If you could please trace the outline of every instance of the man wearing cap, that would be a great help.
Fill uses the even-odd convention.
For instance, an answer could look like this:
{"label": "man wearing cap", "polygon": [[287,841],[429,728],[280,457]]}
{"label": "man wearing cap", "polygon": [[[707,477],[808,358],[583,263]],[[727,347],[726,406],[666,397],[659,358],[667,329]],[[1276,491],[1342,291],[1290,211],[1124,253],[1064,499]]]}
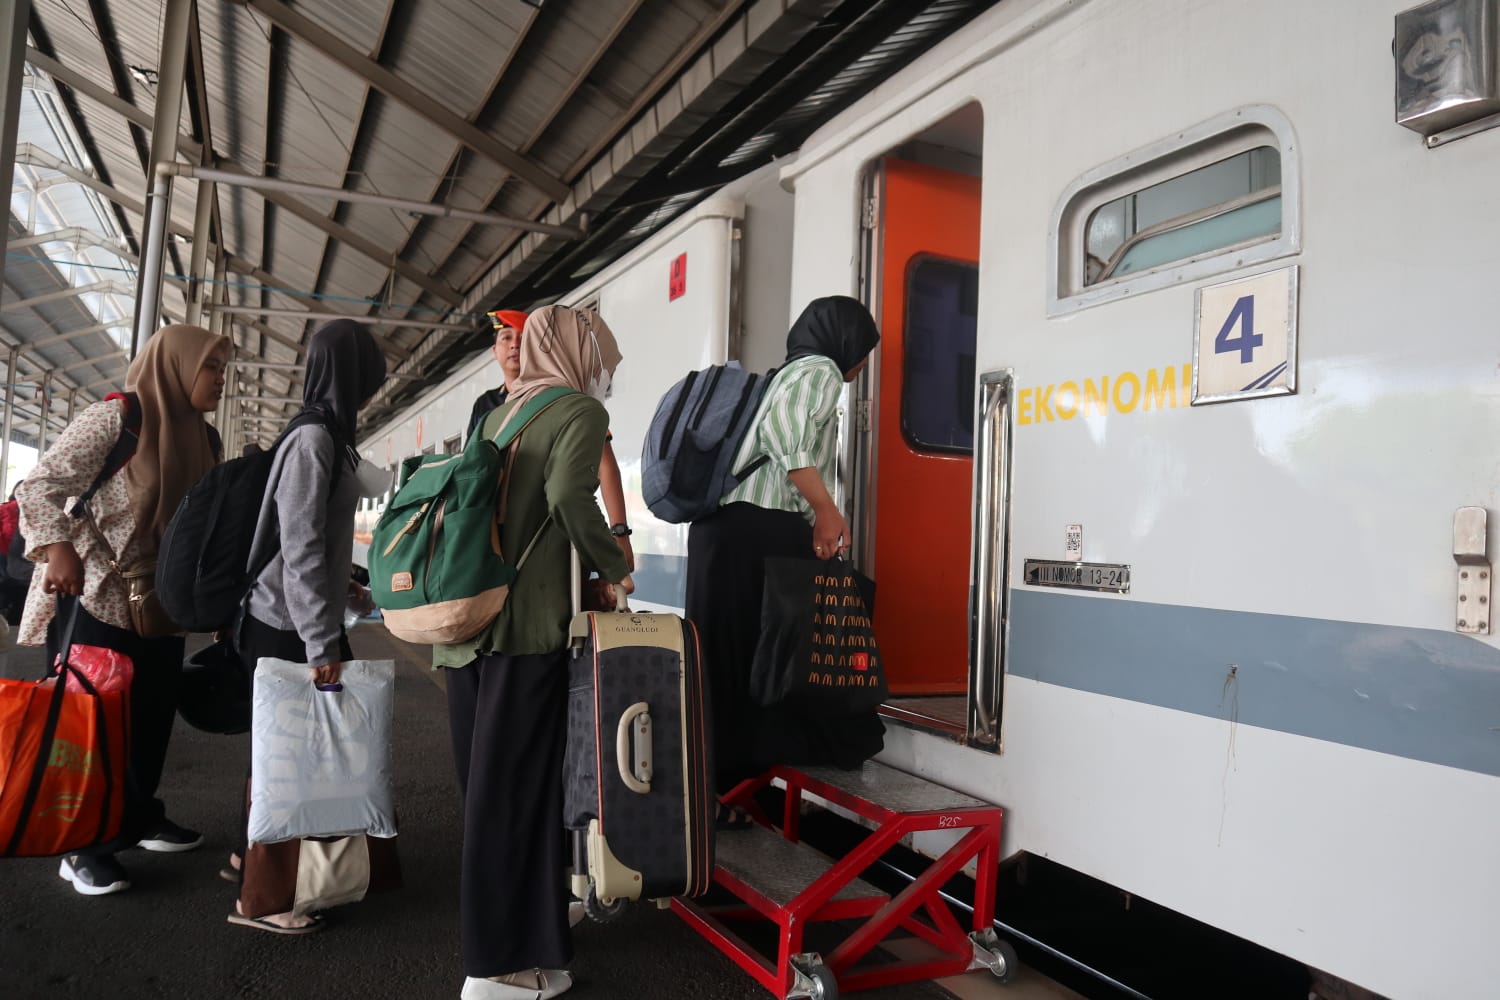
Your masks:
{"label": "man wearing cap", "polygon": [[[508,395],[507,385],[519,375],[521,339],[528,313],[517,310],[497,310],[489,313],[496,334],[492,352],[503,373],[504,383],[500,387],[486,391],[477,398],[472,409],[466,437],[472,434],[490,412],[504,403]],[[620,548],[632,573],[636,569],[630,540],[631,530],[628,526],[621,474],[612,448],[611,439],[607,438],[601,455],[599,471],[600,487],[611,532]]]}

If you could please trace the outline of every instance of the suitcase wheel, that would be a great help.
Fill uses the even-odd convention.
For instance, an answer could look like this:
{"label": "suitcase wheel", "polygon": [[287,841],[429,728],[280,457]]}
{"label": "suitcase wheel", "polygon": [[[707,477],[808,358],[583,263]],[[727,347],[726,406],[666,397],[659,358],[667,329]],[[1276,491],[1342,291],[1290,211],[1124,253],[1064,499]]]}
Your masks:
{"label": "suitcase wheel", "polygon": [[624,913],[627,901],[623,899],[613,899],[606,903],[598,897],[595,886],[590,884],[583,899],[585,912],[589,918],[599,923],[609,923],[619,919]]}

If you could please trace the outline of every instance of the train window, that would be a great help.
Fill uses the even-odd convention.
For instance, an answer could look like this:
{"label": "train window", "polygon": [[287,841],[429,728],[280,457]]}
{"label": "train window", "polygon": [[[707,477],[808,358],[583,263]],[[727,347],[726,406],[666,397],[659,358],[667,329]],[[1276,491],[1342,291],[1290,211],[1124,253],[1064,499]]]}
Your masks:
{"label": "train window", "polygon": [[1272,238],[1280,232],[1280,157],[1276,149],[1264,145],[1114,200],[1094,211],[1087,226],[1085,245],[1085,285],[1093,284],[1230,247],[1240,246]]}
{"label": "train window", "polygon": [[903,435],[912,447],[921,451],[968,454],[972,452],[978,288],[977,265],[930,256],[918,256],[907,269],[905,335],[901,408]]}
{"label": "train window", "polygon": [[458,454],[461,449],[461,436],[455,436],[447,439],[444,445],[444,454]]}
{"label": "train window", "polygon": [[1274,108],[1254,107],[1237,110],[1090,172],[1071,186],[1060,203],[1053,232],[1055,265],[1048,312],[1055,314],[1144,291],[1194,280],[1299,252],[1296,151],[1290,124]]}

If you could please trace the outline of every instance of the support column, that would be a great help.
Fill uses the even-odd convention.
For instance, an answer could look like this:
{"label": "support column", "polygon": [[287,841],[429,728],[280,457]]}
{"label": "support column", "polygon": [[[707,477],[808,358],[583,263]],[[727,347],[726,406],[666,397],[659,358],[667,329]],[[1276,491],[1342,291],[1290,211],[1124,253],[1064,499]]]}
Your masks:
{"label": "support column", "polygon": [[0,440],[0,493],[7,500],[13,485],[9,480],[9,460],[14,421],[14,408],[16,396],[15,384],[18,372],[19,346],[9,350],[7,362],[6,391],[3,413],[3,440]]}
{"label": "support column", "polygon": [[194,0],[166,0],[158,70],[157,96],[147,180],[146,241],[138,274],[137,304],[131,354],[132,360],[145,342],[155,331],[159,315],[171,197],[171,179],[158,169],[159,165],[175,161],[177,149],[178,129],[185,83],[189,28]]}
{"label": "support column", "polygon": [[66,420],[68,424],[72,423],[76,412],[77,400],[80,388],[76,387],[68,393],[68,404],[66,414]]}
{"label": "support column", "polygon": [[[214,271],[214,281],[208,292],[207,301],[218,304],[228,304],[229,296],[227,284],[227,255],[220,251],[217,256]],[[215,310],[210,312],[208,329],[216,335],[223,335],[229,332],[224,314]]]}
{"label": "support column", "polygon": [[[31,6],[30,0],[0,0],[0,190],[10,192],[12,185],[19,109],[25,60],[26,38]],[[5,259],[5,245],[8,235],[8,226],[0,234],[0,290],[4,287]],[[0,478],[4,478],[4,470],[0,468]]]}
{"label": "support column", "polygon": [[243,409],[243,404],[231,396],[226,406],[226,449],[232,447],[233,453],[226,452],[226,457],[238,457],[243,444],[243,437],[239,415]]}
{"label": "support column", "polygon": [[209,247],[215,197],[215,184],[209,181],[199,180],[196,206],[185,322],[190,325],[202,325],[204,308],[215,287],[203,281],[207,274]]}
{"label": "support column", "polygon": [[44,371],[40,385],[39,414],[39,427],[37,439],[37,451],[39,456],[46,451],[49,426],[50,409],[51,405],[50,391],[53,375],[53,370]]}

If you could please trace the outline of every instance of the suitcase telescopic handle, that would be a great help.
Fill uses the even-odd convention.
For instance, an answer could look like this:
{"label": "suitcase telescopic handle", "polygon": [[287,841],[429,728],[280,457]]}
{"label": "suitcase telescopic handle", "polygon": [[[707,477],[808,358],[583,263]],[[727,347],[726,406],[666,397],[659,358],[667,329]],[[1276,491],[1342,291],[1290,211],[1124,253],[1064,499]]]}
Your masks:
{"label": "suitcase telescopic handle", "polygon": [[616,757],[618,771],[622,781],[630,791],[643,795],[649,794],[651,787],[651,722],[648,703],[638,702],[626,709],[621,715],[617,728]]}
{"label": "suitcase telescopic handle", "polygon": [[[582,611],[582,587],[584,575],[579,557],[576,549],[570,545],[570,592],[572,596],[572,616],[576,617]],[[621,613],[629,611],[628,597],[623,588],[617,585],[614,587],[615,599],[615,611]]]}

